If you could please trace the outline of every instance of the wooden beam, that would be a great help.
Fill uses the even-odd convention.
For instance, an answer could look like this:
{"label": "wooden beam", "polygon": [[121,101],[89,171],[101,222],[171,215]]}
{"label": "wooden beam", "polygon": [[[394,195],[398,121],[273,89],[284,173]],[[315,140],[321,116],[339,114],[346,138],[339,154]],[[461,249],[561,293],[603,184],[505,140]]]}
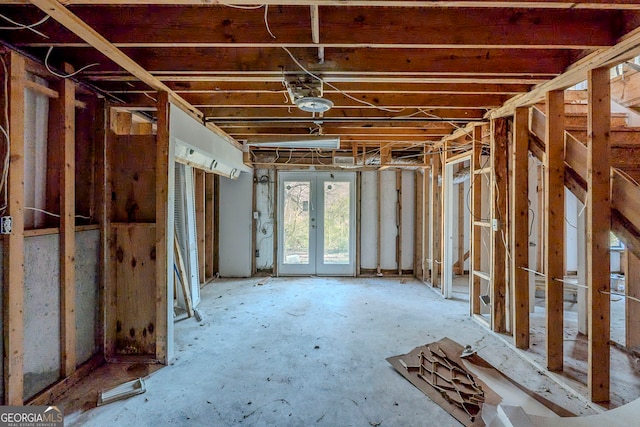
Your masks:
{"label": "wooden beam", "polygon": [[640,54],[640,28],[637,28],[621,38],[619,42],[611,48],[598,50],[586,56],[572,64],[565,72],[549,81],[539,85],[529,92],[525,94],[516,96],[508,101],[501,107],[488,113],[487,117],[500,117],[512,114],[515,108],[521,106],[529,106],[544,99],[546,92],[565,89],[587,79],[589,71],[596,67],[610,67],[619,63],[632,59]]}
{"label": "wooden beam", "polygon": [[[511,97],[507,94],[497,94],[485,93],[475,94],[409,93],[357,93],[347,96],[341,93],[325,93],[324,97],[334,102],[335,107],[348,108],[375,108],[361,103],[366,101],[379,106],[402,108],[434,108],[438,107],[475,108],[487,108],[498,107]],[[256,107],[289,109],[292,105],[283,102],[284,97],[282,92],[256,93],[247,92],[223,93],[216,92],[206,93],[185,93],[184,97],[186,101],[198,108],[216,107],[243,108],[252,108]],[[154,102],[143,94],[125,94],[121,96],[130,106],[152,106]]]}
{"label": "wooden beam", "polygon": [[[371,7],[380,6],[409,7],[440,8],[444,7],[457,8],[467,8],[471,6],[478,8],[488,8],[505,7],[536,9],[584,9],[607,10],[611,9],[632,10],[637,10],[638,2],[634,0],[617,0],[604,2],[596,0],[579,0],[575,1],[555,0],[512,1],[506,0],[377,0],[351,0],[347,3],[339,0],[265,0],[261,3],[266,5],[333,6],[339,5],[350,6],[367,6]],[[74,0],[74,4],[107,5],[165,5],[164,0]],[[215,0],[212,4],[225,5],[255,5],[249,0]],[[174,5],[202,5],[202,0],[177,0],[170,3]],[[28,4],[30,0],[5,0],[5,4]]]}
{"label": "wooden beam", "polygon": [[546,127],[545,184],[545,216],[544,245],[546,313],[546,324],[547,340],[546,344],[547,362],[547,368],[552,371],[561,371],[563,367],[563,356],[564,332],[563,317],[564,311],[563,298],[564,294],[562,281],[564,277],[564,219],[565,215],[564,178],[564,139],[565,127],[564,118],[565,112],[564,91],[560,90],[547,93],[546,108],[547,123]]}
{"label": "wooden beam", "polygon": [[625,296],[632,297],[625,299],[625,346],[629,349],[638,349],[640,346],[640,305],[637,301],[631,300],[640,298],[640,259],[629,250],[625,250]]}
{"label": "wooden beam", "polygon": [[4,260],[3,307],[4,401],[5,405],[23,405],[24,375],[23,369],[24,359],[24,195],[24,122],[25,100],[24,96],[25,60],[12,50],[9,54],[9,106],[10,166],[8,176],[8,203],[5,215],[13,217],[12,232],[4,237]]}
{"label": "wooden beam", "polygon": [[[311,5],[311,13],[297,5],[281,5],[269,10],[268,20],[271,28],[277,28],[277,38],[270,37],[265,29],[262,10],[249,11],[207,4],[206,7],[187,8],[177,5],[164,4],[162,8],[151,6],[77,6],[74,1],[74,12],[118,47],[169,47],[178,44],[201,47],[252,46],[280,46],[293,47],[317,45],[321,47],[353,46],[360,48],[385,47],[399,47],[420,49],[443,47],[458,48],[506,46],[528,48],[534,47],[584,49],[612,46],[620,35],[616,11],[570,10],[556,10],[552,13],[542,10],[528,10],[509,8],[473,8],[473,3],[462,13],[455,8],[444,7],[436,13],[428,8],[409,9],[393,7],[381,9],[357,7],[322,6],[322,27],[318,14],[319,4]],[[47,31],[52,44],[78,46],[78,39],[60,29]],[[37,34],[23,33],[22,43],[43,43]],[[20,22],[34,22],[41,17],[32,12]],[[563,32],[544,31],[545,29],[563,27]],[[390,31],[380,32],[380,24],[385,24]],[[10,34],[10,43],[21,40]],[[394,28],[396,23],[402,23],[402,30]],[[449,28],[458,28],[455,32],[445,30]],[[144,18],[135,20],[135,15]]]}
{"label": "wooden beam", "polygon": [[491,209],[491,216],[493,223],[491,236],[491,328],[496,332],[505,332],[507,316],[506,297],[506,249],[505,245],[506,239],[506,232],[505,228],[508,212],[508,194],[507,190],[508,174],[507,170],[508,158],[508,148],[509,142],[508,138],[507,119],[500,118],[492,121],[491,131],[491,163],[492,173],[491,198],[492,202]]}
{"label": "wooden beam", "polygon": [[169,177],[173,170],[173,164],[169,164],[170,155],[169,124],[169,93],[160,91],[157,95],[158,102],[157,107],[156,164],[155,197],[156,225],[155,229],[156,279],[156,293],[155,297],[156,313],[156,323],[155,327],[156,341],[156,359],[165,364],[169,363],[170,354],[168,348],[170,344],[168,340],[169,333],[168,328],[172,327],[168,322],[169,314],[168,290],[169,282],[169,267],[174,267],[168,265],[169,255],[169,243],[174,237],[174,233],[168,231],[169,224],[168,222],[169,210],[174,208],[169,206]]}
{"label": "wooden beam", "polygon": [[587,160],[588,168],[587,181],[589,193],[587,199],[587,282],[589,299],[588,322],[588,384],[590,399],[595,402],[604,402],[609,400],[610,381],[610,351],[609,347],[610,327],[610,267],[608,262],[601,262],[609,258],[611,212],[610,203],[610,153],[609,138],[611,122],[610,99],[610,75],[607,67],[590,70],[588,74],[588,152]]}
{"label": "wooden beam", "polygon": [[[430,73],[465,73],[495,75],[510,73],[524,74],[530,77],[542,77],[553,78],[561,73],[579,57],[580,51],[573,49],[516,48],[512,49],[490,48],[470,48],[457,50],[456,55],[451,55],[450,49],[440,48],[418,50],[395,48],[375,49],[356,49],[345,47],[325,49],[325,56],[331,60],[319,65],[317,58],[317,47],[301,48],[290,48],[292,55],[311,72],[322,73],[338,70],[342,73],[374,73],[380,70],[390,73],[424,73],[426,63]],[[240,73],[249,70],[258,71],[287,70],[301,69],[281,47],[262,47],[248,46],[241,49],[234,47],[169,47],[125,48],[121,50],[110,44],[109,49],[117,49],[118,55],[107,57],[121,61],[103,63],[103,46],[96,43],[97,52],[89,50],[82,53],[82,58],[86,63],[101,62],[100,72],[118,72],[130,63],[120,60],[120,53],[143,69],[165,74],[190,72],[209,73]],[[76,48],[59,47],[57,51],[60,56],[73,56]],[[158,82],[167,89],[166,85],[154,78],[152,88],[159,89]],[[56,0],[32,0],[36,2],[50,2]],[[211,57],[215,57],[217,61],[210,61]]]}
{"label": "wooden beam", "polygon": [[439,184],[439,180],[442,174],[442,162],[440,154],[434,154],[431,158],[431,167],[432,173],[431,192],[432,196],[431,200],[432,204],[431,231],[432,236],[431,241],[431,285],[434,287],[441,287],[442,282],[441,277],[442,267],[441,269],[442,258],[442,212],[442,188]]}
{"label": "wooden beam", "polygon": [[[145,69],[84,22],[57,0],[32,0],[31,3],[53,18],[70,31],[94,47],[101,57],[105,56],[124,69],[155,90],[167,92],[173,102],[186,112],[191,115],[199,121],[202,117],[202,113],[196,109]],[[207,127],[231,145],[241,149],[240,144],[210,123]]]}
{"label": "wooden beam", "polygon": [[511,253],[510,263],[511,281],[513,292],[513,327],[514,345],[521,349],[528,349],[530,333],[529,318],[529,273],[522,268],[529,268],[529,232],[528,165],[528,155],[529,133],[528,126],[529,112],[528,108],[520,107],[515,111],[513,129],[513,154],[511,168],[511,206],[510,211],[512,228],[510,233],[511,241],[510,249]]}
{"label": "wooden beam", "polygon": [[[59,81],[58,92],[61,96],[55,101],[59,104],[56,110],[60,116],[53,119],[57,137],[52,143],[58,144],[61,156],[60,163],[61,170],[59,178],[60,198],[60,267],[61,353],[61,374],[63,378],[72,374],[76,368],[76,338],[75,293],[75,176],[76,172],[75,163],[75,84],[67,78]],[[74,71],[67,64],[64,71],[69,74]]]}
{"label": "wooden beam", "polygon": [[470,270],[471,280],[470,299],[470,315],[481,314],[480,300],[481,292],[481,279],[472,272],[481,270],[482,236],[482,230],[475,225],[477,220],[482,218],[482,176],[476,173],[482,168],[480,160],[482,153],[482,126],[476,124],[471,130],[473,147],[472,151],[471,168],[471,211],[472,227],[470,247],[471,254]]}

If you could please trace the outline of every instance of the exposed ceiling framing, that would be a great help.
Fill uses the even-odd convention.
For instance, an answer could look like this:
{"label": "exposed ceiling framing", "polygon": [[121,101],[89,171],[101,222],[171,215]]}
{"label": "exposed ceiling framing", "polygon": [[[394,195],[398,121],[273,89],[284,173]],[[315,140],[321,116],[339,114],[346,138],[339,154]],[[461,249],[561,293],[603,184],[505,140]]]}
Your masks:
{"label": "exposed ceiling framing", "polygon": [[[106,44],[98,46],[55,16],[36,28],[48,38],[26,30],[0,32],[1,40],[43,61],[50,48],[49,65],[61,68],[64,61],[77,69],[94,62],[100,65],[86,69],[79,76],[135,109],[153,111],[153,92],[161,88],[199,110],[197,114],[239,141],[322,134],[341,136],[343,149],[356,154],[361,147],[413,148],[421,144],[428,149],[470,121],[507,114],[516,106],[534,102],[545,89],[578,81],[590,64],[611,62],[634,53],[640,44],[637,29],[640,25],[640,1],[450,1],[261,1],[261,6],[249,1],[76,0],[58,3],[53,0],[1,1],[0,14],[27,25],[41,20],[47,4],[52,4],[95,32]],[[285,78],[314,79],[307,72],[324,79],[324,96],[336,105],[323,115],[302,112],[290,101],[284,83]],[[118,52],[136,66],[114,59],[112,52]]]}

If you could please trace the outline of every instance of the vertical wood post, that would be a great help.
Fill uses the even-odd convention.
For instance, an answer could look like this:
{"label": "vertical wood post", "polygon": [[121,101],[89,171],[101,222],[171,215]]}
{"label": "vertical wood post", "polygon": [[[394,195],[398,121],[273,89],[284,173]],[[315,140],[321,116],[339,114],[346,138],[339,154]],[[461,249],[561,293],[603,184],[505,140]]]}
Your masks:
{"label": "vertical wood post", "polygon": [[424,170],[416,170],[414,175],[415,181],[415,210],[414,214],[415,218],[414,241],[414,271],[415,277],[419,280],[424,280],[423,273],[423,262],[424,256],[423,252],[424,248],[423,242],[424,230],[424,221],[425,217],[424,212]]}
{"label": "vertical wood post", "polygon": [[[60,199],[60,294],[61,324],[61,376],[66,377],[72,374],[76,368],[75,279],[75,86],[72,80],[64,79],[59,82],[59,98],[55,101],[59,104],[56,110],[60,115],[55,120],[57,141],[51,141],[58,145],[61,156],[59,165],[61,169],[59,177]],[[69,73],[73,72],[70,66],[65,65],[65,72]]]}
{"label": "vertical wood post", "polygon": [[397,168],[396,173],[396,192],[397,196],[396,205],[397,230],[396,247],[396,252],[398,275],[402,275],[402,230],[403,226],[402,217],[402,170]]}
{"label": "vertical wood post", "polygon": [[[464,227],[465,199],[464,182],[458,183],[458,205],[457,232],[458,236],[457,241],[457,259],[458,267],[455,273],[462,276],[464,273],[464,264],[465,260],[464,256],[465,252],[464,247],[465,238],[464,240],[465,231]],[[463,171],[465,162],[460,162],[458,165],[458,171]]]}
{"label": "vertical wood post", "polygon": [[175,233],[168,233],[168,209],[174,209],[168,206],[169,178],[170,169],[169,158],[169,102],[167,92],[160,91],[157,98],[156,169],[156,236],[155,240],[156,248],[156,321],[155,329],[156,337],[156,358],[162,363],[168,363],[168,303],[167,299],[169,279],[168,274],[168,261],[169,249],[168,242]]}
{"label": "vertical wood post", "polygon": [[23,405],[24,321],[24,160],[24,109],[25,105],[24,92],[25,60],[12,51],[9,55],[9,135],[11,140],[10,153],[10,165],[8,179],[7,209],[5,215],[13,217],[12,233],[4,237],[3,329],[4,361],[4,399],[6,405]]}
{"label": "vertical wood post", "polygon": [[482,190],[482,175],[475,172],[481,169],[480,159],[482,152],[482,126],[474,126],[472,136],[473,142],[471,165],[471,181],[470,185],[471,197],[471,219],[472,227],[470,247],[470,302],[470,314],[481,314],[480,300],[481,290],[481,279],[473,272],[481,270],[482,237],[481,230],[473,223],[482,218],[482,202],[481,198]]}
{"label": "vertical wood post", "polygon": [[611,122],[610,115],[610,76],[608,68],[604,67],[588,71],[588,126],[587,183],[588,187],[587,208],[587,284],[589,291],[588,336],[588,387],[591,399],[595,402],[609,401],[610,377],[610,351],[609,347],[610,329],[610,298],[608,294],[610,286],[610,264],[602,261],[609,259],[611,209],[610,208],[610,145],[609,138]]}
{"label": "vertical wood post", "polygon": [[[214,261],[214,211],[215,207],[214,200],[214,181],[215,175],[212,173],[205,173],[205,225],[204,229],[205,237],[205,276],[207,280],[213,278],[215,274],[213,265]],[[270,183],[266,185],[271,185]]]}
{"label": "vertical wood post", "polygon": [[552,371],[561,371],[563,367],[563,316],[564,312],[563,297],[563,283],[556,279],[564,280],[564,226],[565,222],[564,171],[564,134],[565,130],[564,91],[558,90],[549,92],[546,97],[547,105],[545,172],[545,242],[544,247],[546,303],[546,322],[547,340],[546,344],[547,362],[547,368]]}
{"label": "vertical wood post", "polygon": [[431,229],[432,237],[431,242],[432,246],[431,251],[431,284],[435,287],[440,287],[442,282],[441,278],[442,248],[442,188],[439,184],[439,180],[442,174],[442,155],[436,154],[431,157],[432,175],[432,206]]}
{"label": "vertical wood post", "polygon": [[491,194],[492,204],[491,217],[493,221],[492,227],[491,250],[491,320],[492,330],[503,333],[506,329],[506,277],[505,270],[506,264],[505,229],[506,217],[508,213],[507,180],[507,162],[508,144],[507,121],[504,117],[492,121],[491,144],[491,152],[492,182]]}
{"label": "vertical wood post", "polygon": [[[629,349],[635,349],[640,347],[640,304],[626,297],[625,302],[625,325],[626,337],[625,346]],[[640,259],[627,249],[626,251],[625,280],[625,294],[632,298],[640,299]]]}
{"label": "vertical wood post", "polygon": [[377,240],[378,242],[376,250],[376,256],[377,274],[381,276],[381,257],[382,225],[381,221],[382,207],[382,202],[381,198],[382,194],[381,187],[381,177],[382,173],[379,169],[376,171],[377,185]]}
{"label": "vertical wood post", "polygon": [[511,174],[511,195],[512,205],[510,210],[511,218],[511,279],[513,294],[512,306],[514,311],[513,322],[514,345],[518,348],[527,349],[529,345],[530,328],[529,323],[529,273],[521,267],[528,268],[529,239],[528,234],[529,229],[528,180],[528,142],[529,138],[528,123],[528,108],[521,107],[516,109],[514,119],[514,138]]}

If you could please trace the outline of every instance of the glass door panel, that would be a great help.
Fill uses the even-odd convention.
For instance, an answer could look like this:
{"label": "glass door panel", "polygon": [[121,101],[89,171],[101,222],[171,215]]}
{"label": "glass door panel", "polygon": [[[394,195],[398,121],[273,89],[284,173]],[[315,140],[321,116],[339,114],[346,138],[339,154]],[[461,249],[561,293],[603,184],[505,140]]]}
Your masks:
{"label": "glass door panel", "polygon": [[294,172],[281,172],[279,182],[279,203],[278,222],[279,236],[278,255],[278,275],[342,275],[351,276],[355,275],[354,243],[355,239],[355,173],[327,172],[306,173]]}

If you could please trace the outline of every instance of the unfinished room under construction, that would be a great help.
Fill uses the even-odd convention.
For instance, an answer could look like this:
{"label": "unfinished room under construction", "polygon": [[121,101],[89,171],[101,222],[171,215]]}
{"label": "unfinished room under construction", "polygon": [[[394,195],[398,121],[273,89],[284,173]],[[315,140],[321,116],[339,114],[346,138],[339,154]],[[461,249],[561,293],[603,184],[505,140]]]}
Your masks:
{"label": "unfinished room under construction", "polygon": [[309,426],[583,426],[632,426],[640,421],[640,0],[435,1],[377,0],[0,0],[0,237],[1,323],[0,406],[60,413],[66,426]]}

